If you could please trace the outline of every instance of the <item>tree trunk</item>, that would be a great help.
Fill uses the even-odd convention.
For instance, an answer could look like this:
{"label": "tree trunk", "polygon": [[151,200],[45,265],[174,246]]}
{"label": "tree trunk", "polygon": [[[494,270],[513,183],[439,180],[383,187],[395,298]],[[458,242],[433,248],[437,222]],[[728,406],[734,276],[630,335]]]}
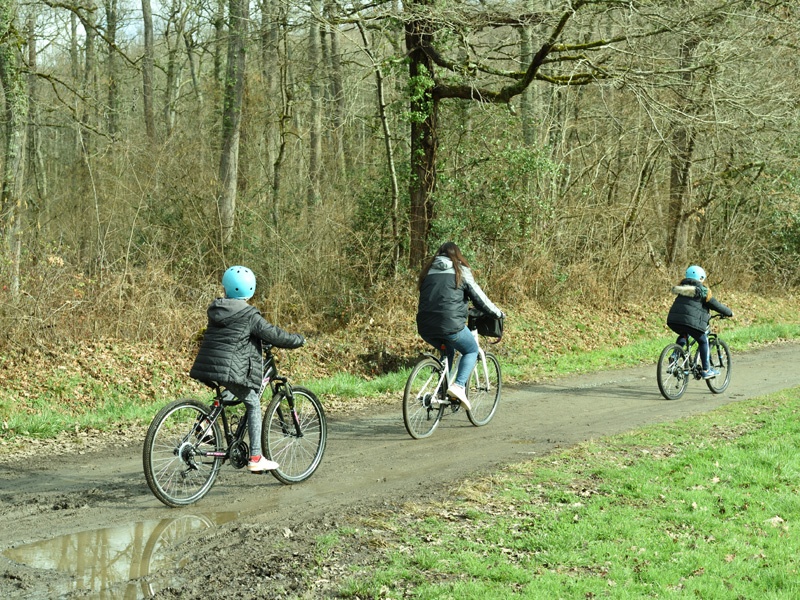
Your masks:
{"label": "tree trunk", "polygon": [[215,34],[213,59],[214,71],[214,78],[215,88],[221,80],[224,45],[224,37],[225,19],[224,0],[217,0],[217,9],[213,21]]}
{"label": "tree trunk", "polygon": [[[78,17],[74,12],[70,12],[70,66],[73,86],[77,89],[81,84],[81,72],[80,59],[78,47]],[[76,119],[73,127],[70,131],[70,144],[74,152],[74,156],[79,156],[81,152],[81,140],[80,125]]]}
{"label": "tree trunk", "polygon": [[330,83],[333,119],[333,126],[337,167],[341,172],[343,176],[352,171],[352,161],[345,145],[345,133],[344,128],[346,107],[343,83],[339,27],[335,23],[337,4],[329,0],[327,4],[328,18],[332,24],[330,28]]}
{"label": "tree trunk", "polygon": [[311,111],[309,127],[309,166],[307,196],[307,204],[312,207],[320,202],[320,189],[322,154],[322,103],[323,87],[320,81],[321,75],[320,63],[321,47],[321,38],[320,33],[322,0],[311,0],[311,14],[309,25],[308,52],[310,75],[310,93]]}
{"label": "tree trunk", "polygon": [[432,193],[435,187],[438,143],[437,134],[437,121],[438,103],[433,94],[433,62],[424,49],[431,39],[428,22],[421,19],[415,19],[408,22],[405,27],[411,91],[410,106],[411,131],[410,140],[410,182],[409,186],[410,206],[410,244],[409,265],[412,270],[418,269],[427,255],[427,239],[433,215],[433,204]]}
{"label": "tree trunk", "polygon": [[119,72],[116,44],[116,38],[118,26],[118,0],[105,0],[106,26],[105,40],[108,44],[107,76],[108,84],[107,96],[108,100],[107,113],[107,124],[108,132],[112,138],[116,138],[119,128],[119,88],[118,84]]}
{"label": "tree trunk", "polygon": [[374,55],[371,49],[369,40],[362,22],[357,20],[357,26],[360,32],[364,45],[364,50],[372,62],[375,72],[378,110],[382,126],[384,144],[391,185],[391,207],[392,263],[392,273],[395,277],[398,272],[400,257],[399,202],[399,192],[390,125],[388,118],[384,87],[384,76],[379,62]]}
{"label": "tree trunk", "polygon": [[4,115],[6,130],[6,140],[4,152],[2,190],[0,194],[0,237],[4,238],[8,252],[7,256],[11,267],[10,290],[13,297],[18,297],[20,288],[21,234],[21,223],[24,204],[23,192],[26,137],[27,99],[25,81],[20,69],[21,60],[15,44],[16,36],[13,32],[17,15],[16,1],[8,0],[0,4],[0,80],[2,84],[5,102]]}
{"label": "tree trunk", "polygon": [[82,83],[82,97],[91,100],[84,104],[81,119],[82,126],[80,143],[83,154],[89,156],[92,152],[91,138],[88,132],[92,130],[97,132],[97,109],[90,101],[98,98],[96,63],[96,7],[95,0],[88,0],[86,10],[82,10],[79,16],[84,26],[85,34],[84,69]]}
{"label": "tree trunk", "polygon": [[167,48],[166,57],[166,77],[163,110],[163,114],[167,138],[172,134],[177,117],[176,104],[178,98],[184,61],[182,59],[181,45],[184,41],[184,34],[188,12],[180,0],[174,0],[168,17],[168,26],[165,32],[165,40]]}
{"label": "tree trunk", "polygon": [[198,78],[196,63],[196,47],[197,45],[190,30],[183,34],[184,43],[187,55],[187,62],[189,66],[192,88],[198,103],[201,107],[203,103],[203,95]]}
{"label": "tree trunk", "polygon": [[143,25],[144,39],[144,53],[142,61],[143,89],[143,103],[145,126],[147,136],[151,143],[156,142],[156,132],[154,106],[154,43],[153,24],[151,4],[151,0],[142,0]]}
{"label": "tree trunk", "polygon": [[249,0],[230,0],[228,59],[224,90],[222,129],[222,151],[220,156],[218,207],[220,222],[220,239],[224,247],[232,240],[235,213],[240,132],[246,60],[246,51],[245,42],[247,34],[247,24],[249,17]]}
{"label": "tree trunk", "polygon": [[682,87],[678,92],[678,96],[683,99],[676,109],[677,116],[671,133],[670,164],[670,181],[666,249],[666,266],[682,265],[687,259],[688,227],[689,178],[693,157],[695,138],[693,128],[688,122],[693,111],[691,106],[693,75],[691,68],[692,56],[700,40],[690,38],[682,42],[679,52],[679,65]]}
{"label": "tree trunk", "polygon": [[[32,5],[28,18],[27,32],[28,44],[28,64],[29,72],[27,81],[28,91],[28,108],[27,157],[30,171],[32,175],[34,191],[33,195],[37,213],[46,208],[45,203],[47,195],[47,177],[41,147],[41,141],[39,133],[39,107],[37,67],[38,63],[37,38],[35,26],[38,14],[37,8]],[[37,216],[37,226],[41,222]]]}
{"label": "tree trunk", "polygon": [[[523,142],[527,147],[532,148],[536,146],[537,142],[533,101],[533,90],[529,87],[524,90],[520,96],[520,116],[522,127],[522,132]],[[519,28],[520,42],[520,61],[523,66],[529,65],[533,57],[532,30],[531,26],[523,26]]]}

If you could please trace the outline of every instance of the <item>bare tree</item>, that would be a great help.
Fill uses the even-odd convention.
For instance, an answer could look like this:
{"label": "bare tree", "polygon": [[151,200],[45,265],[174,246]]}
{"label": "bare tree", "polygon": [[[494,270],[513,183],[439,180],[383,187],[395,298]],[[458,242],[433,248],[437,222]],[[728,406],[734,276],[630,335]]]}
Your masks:
{"label": "bare tree", "polygon": [[119,126],[119,80],[120,76],[117,52],[117,42],[119,9],[118,0],[104,0],[105,15],[106,19],[105,40],[108,45],[108,55],[106,71],[107,79],[107,129],[112,138],[118,134]]}
{"label": "bare tree", "polygon": [[232,239],[235,216],[238,176],[238,165],[241,117],[244,89],[246,61],[246,43],[249,14],[249,0],[230,0],[229,11],[229,33],[227,66],[224,90],[222,122],[222,149],[219,165],[219,189],[217,202],[220,222],[220,239],[223,249]]}
{"label": "bare tree", "polygon": [[375,74],[378,112],[381,123],[388,171],[390,180],[391,190],[390,194],[391,200],[391,223],[392,269],[393,275],[397,275],[400,259],[400,245],[399,188],[395,163],[393,143],[386,100],[383,71],[373,52],[364,25],[360,20],[356,22],[363,41],[363,50],[373,62]]}
{"label": "bare tree", "polygon": [[142,0],[144,51],[142,61],[143,95],[143,106],[145,127],[147,136],[151,143],[156,141],[156,132],[154,106],[154,62],[155,58],[153,24],[151,0]]}
{"label": "bare tree", "polygon": [[[44,157],[42,151],[41,138],[39,130],[39,81],[36,73],[38,66],[38,39],[36,25],[38,14],[38,6],[30,6],[27,21],[27,38],[28,58],[27,62],[28,72],[27,82],[28,92],[28,113],[27,148],[28,170],[32,176],[32,196],[37,212],[42,208],[48,194],[47,183],[47,176]],[[41,224],[37,218],[37,228]]]}
{"label": "bare tree", "polygon": [[322,168],[322,126],[323,92],[322,77],[324,72],[320,67],[322,63],[321,58],[321,38],[320,34],[322,17],[322,0],[310,0],[311,16],[309,23],[308,46],[310,107],[309,132],[309,157],[307,203],[311,206],[318,204],[320,200],[320,183]]}
{"label": "bare tree", "polygon": [[346,109],[341,56],[341,46],[339,26],[336,22],[338,7],[336,3],[330,0],[326,1],[326,12],[330,45],[328,73],[329,83],[329,100],[331,105],[332,123],[335,153],[334,159],[338,170],[345,176],[352,168],[352,160],[345,144],[346,139],[344,126]]}
{"label": "bare tree", "polygon": [[20,287],[20,268],[22,237],[22,223],[24,203],[23,193],[26,139],[27,95],[25,80],[21,70],[21,58],[18,51],[17,4],[14,0],[0,3],[0,75],[5,99],[4,116],[6,124],[6,137],[4,151],[4,163],[2,187],[0,202],[0,236],[4,238],[11,268],[10,289],[13,296],[17,297]]}

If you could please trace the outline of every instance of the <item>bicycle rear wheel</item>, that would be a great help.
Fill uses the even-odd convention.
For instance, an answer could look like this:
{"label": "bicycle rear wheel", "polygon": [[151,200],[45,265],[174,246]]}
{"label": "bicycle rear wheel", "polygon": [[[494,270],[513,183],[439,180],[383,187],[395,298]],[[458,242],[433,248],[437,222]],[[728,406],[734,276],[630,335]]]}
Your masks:
{"label": "bicycle rear wheel", "polygon": [[474,426],[482,426],[487,424],[493,417],[498,407],[501,390],[501,369],[497,359],[492,353],[486,353],[485,370],[483,362],[479,360],[469,377],[467,388],[467,395],[472,409],[467,414],[469,419]]}
{"label": "bicycle rear wheel", "polygon": [[690,374],[687,362],[689,357],[688,353],[684,351],[683,347],[677,344],[671,344],[664,348],[658,360],[657,371],[657,380],[659,389],[664,397],[669,400],[679,399],[684,393],[688,385]]}
{"label": "bicycle rear wheel", "polygon": [[285,389],[278,392],[273,398],[268,407],[264,418],[262,430],[262,446],[268,458],[278,463],[279,468],[270,472],[280,483],[289,484],[301,482],[307,479],[315,472],[323,457],[327,438],[327,425],[323,407],[314,393],[304,387],[292,387],[293,402],[288,397]]}
{"label": "bicycle rear wheel", "polygon": [[217,422],[210,424],[207,418],[210,412],[208,406],[195,399],[181,399],[171,403],[161,409],[151,423],[146,435],[143,450],[143,467],[146,480],[153,494],[165,505],[175,507],[189,505],[201,499],[212,487],[224,459],[218,456],[204,456],[205,452],[222,451],[223,445],[221,430]]}
{"label": "bicycle rear wheel", "polygon": [[731,373],[731,357],[729,348],[725,341],[718,339],[709,340],[709,349],[711,366],[721,373],[715,378],[705,380],[711,392],[717,394],[724,392],[730,383]]}
{"label": "bicycle rear wheel", "polygon": [[439,424],[444,412],[444,406],[433,408],[430,403],[435,397],[438,385],[442,375],[442,366],[435,358],[427,357],[416,363],[410,374],[405,387],[403,401],[403,417],[405,426],[410,436],[415,439],[421,439],[430,436]]}

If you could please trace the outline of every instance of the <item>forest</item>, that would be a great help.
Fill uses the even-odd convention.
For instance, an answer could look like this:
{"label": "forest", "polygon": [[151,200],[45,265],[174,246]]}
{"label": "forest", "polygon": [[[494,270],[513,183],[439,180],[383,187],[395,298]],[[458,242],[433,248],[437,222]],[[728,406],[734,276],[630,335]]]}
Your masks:
{"label": "forest", "polygon": [[369,2],[310,0],[4,0],[0,1],[0,78],[2,82],[2,195],[0,207],[0,312],[4,346],[42,339],[68,341],[102,338],[181,344],[203,323],[205,305],[220,292],[219,277],[229,264],[247,264],[260,278],[255,300],[268,318],[332,333],[357,319],[383,319],[394,305],[413,310],[414,280],[421,261],[445,240],[461,244],[487,292],[509,311],[526,303],[603,305],[661,295],[691,261],[704,265],[714,286],[788,295],[800,284],[800,106],[800,5],[794,0],[393,0]]}

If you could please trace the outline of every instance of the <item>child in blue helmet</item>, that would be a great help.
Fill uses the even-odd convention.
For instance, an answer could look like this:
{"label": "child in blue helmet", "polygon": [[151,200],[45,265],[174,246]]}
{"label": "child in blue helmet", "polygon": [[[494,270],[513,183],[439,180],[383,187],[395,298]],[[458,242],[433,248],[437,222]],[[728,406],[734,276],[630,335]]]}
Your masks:
{"label": "child in blue helmet", "polygon": [[248,470],[255,473],[277,469],[279,465],[261,455],[261,410],[259,392],[262,381],[262,343],[282,348],[298,348],[306,342],[302,335],[289,333],[267,322],[258,309],[247,302],[255,294],[256,278],[251,270],[242,266],[233,266],[226,270],[222,279],[225,297],[215,299],[207,309],[208,323],[201,346],[190,372],[191,377],[209,385],[219,384],[246,404],[251,449]]}
{"label": "child in blue helmet", "polygon": [[704,379],[711,379],[720,373],[710,365],[709,347],[707,333],[710,314],[710,309],[729,317],[733,317],[733,311],[712,296],[711,290],[705,286],[706,272],[700,266],[692,265],[686,270],[684,279],[677,285],[673,287],[672,291],[676,296],[667,318],[667,324],[678,336],[677,343],[682,346],[686,344],[688,334],[698,342],[703,371],[702,375]]}

